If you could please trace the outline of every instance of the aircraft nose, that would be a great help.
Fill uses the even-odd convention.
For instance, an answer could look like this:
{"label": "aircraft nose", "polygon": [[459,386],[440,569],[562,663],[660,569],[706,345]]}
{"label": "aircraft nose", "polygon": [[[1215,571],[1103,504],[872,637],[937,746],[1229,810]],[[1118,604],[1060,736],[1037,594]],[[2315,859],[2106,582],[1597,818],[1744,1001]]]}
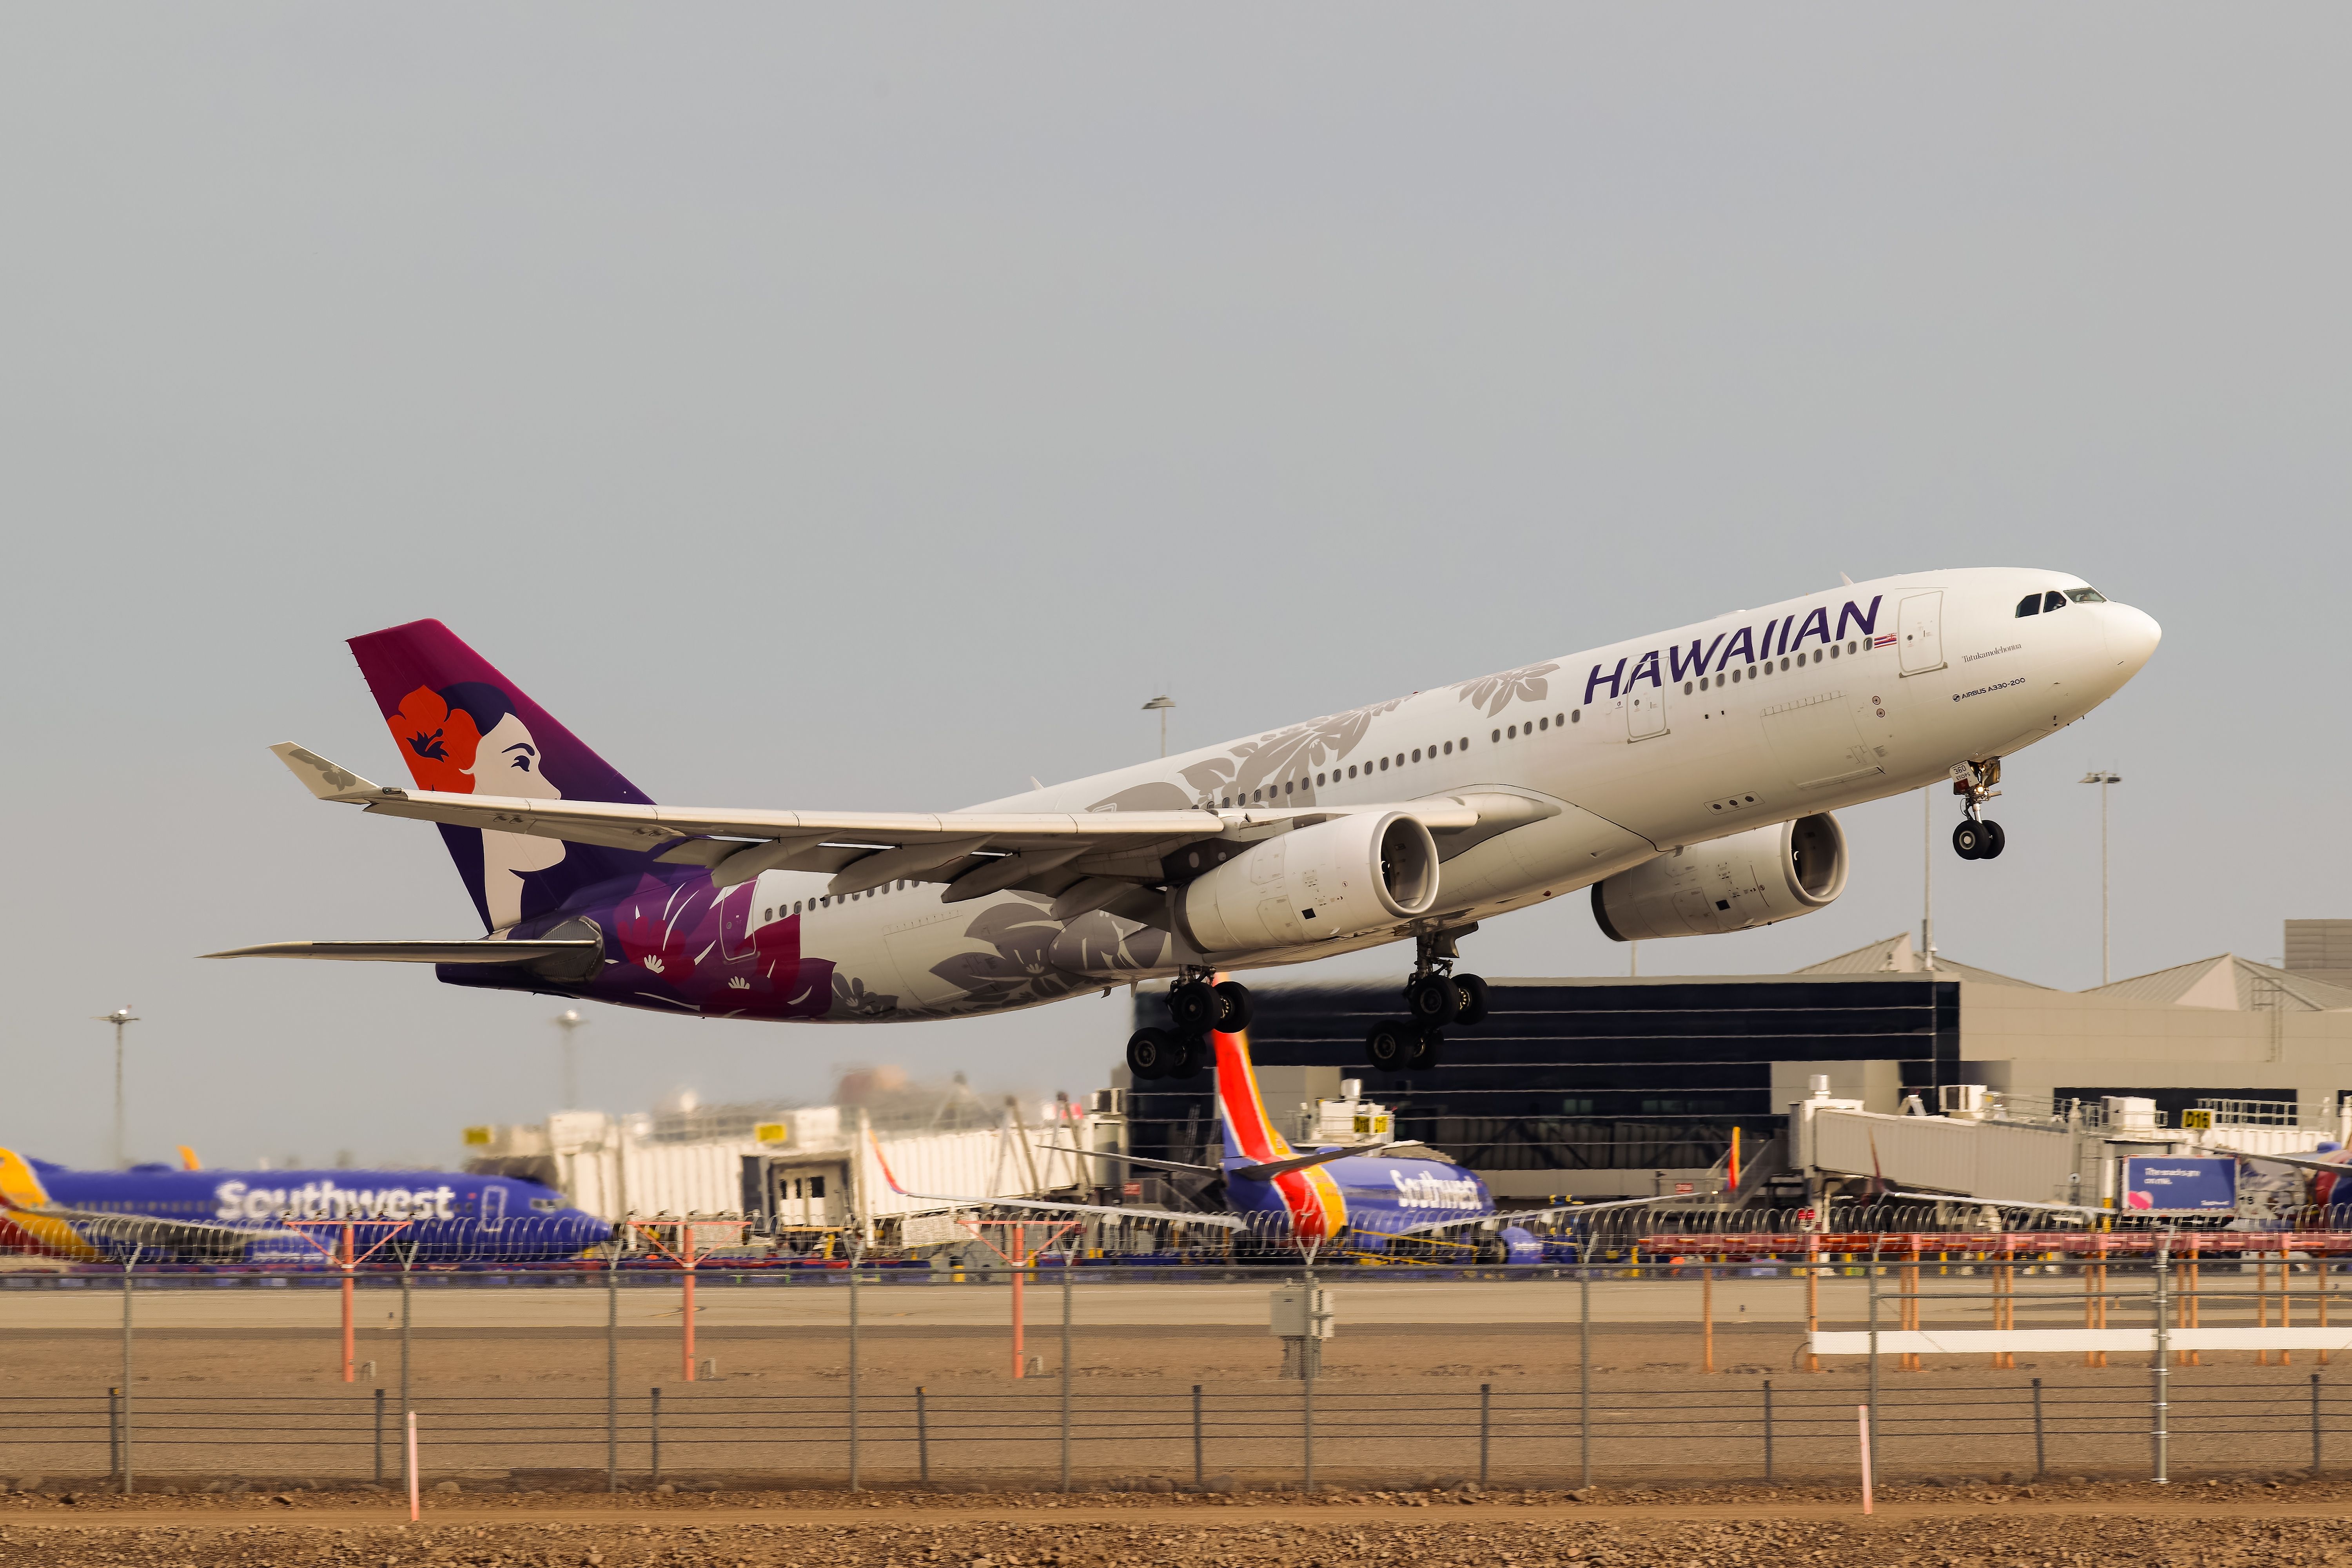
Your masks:
{"label": "aircraft nose", "polygon": [[2141,610],[2121,604],[2109,604],[2105,620],[2105,639],[2111,655],[2126,674],[2135,673],[2151,658],[2161,638],[2161,627],[2152,617]]}

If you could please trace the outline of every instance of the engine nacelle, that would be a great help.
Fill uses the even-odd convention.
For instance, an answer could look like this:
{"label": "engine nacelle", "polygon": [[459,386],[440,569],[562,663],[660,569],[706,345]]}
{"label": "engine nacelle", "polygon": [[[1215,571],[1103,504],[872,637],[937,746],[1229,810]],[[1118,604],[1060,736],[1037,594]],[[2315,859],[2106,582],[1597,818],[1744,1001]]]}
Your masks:
{"label": "engine nacelle", "polygon": [[1592,886],[1592,908],[1602,932],[1619,942],[1728,932],[1774,923],[1825,907],[1843,892],[1850,868],[1844,837],[1833,816],[1820,814],[1681,848]]}
{"label": "engine nacelle", "polygon": [[1359,935],[1388,923],[1424,914],[1435,904],[1439,885],[1439,857],[1429,828],[1408,814],[1391,812],[1344,816],[1261,840],[1177,890],[1173,907],[1182,936],[1198,951],[1206,953],[1266,949]]}

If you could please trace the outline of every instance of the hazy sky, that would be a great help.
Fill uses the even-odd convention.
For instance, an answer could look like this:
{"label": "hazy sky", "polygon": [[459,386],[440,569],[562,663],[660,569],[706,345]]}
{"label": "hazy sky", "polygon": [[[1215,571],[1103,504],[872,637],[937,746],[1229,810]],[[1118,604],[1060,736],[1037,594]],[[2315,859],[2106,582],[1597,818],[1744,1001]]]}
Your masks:
{"label": "hazy sky", "polygon": [[[1175,695],[1174,739],[1190,746],[1871,574],[1984,563],[2074,571],[2164,624],[2164,647],[2121,698],[2008,766],[2003,860],[1963,866],[1935,819],[1939,938],[1952,956],[2069,988],[2098,979],[2096,764],[2113,767],[2116,974],[2221,952],[2275,956],[2282,918],[2347,914],[2343,681],[2352,422],[2349,18],[2340,6],[621,6],[11,5],[0,10],[0,503],[10,840],[1,1141],[72,1163],[100,1158],[108,1128],[108,1008],[131,1003],[134,1152],[447,1159],[468,1121],[537,1119],[555,1098],[554,1004],[446,988],[410,966],[197,963],[203,951],[278,938],[477,934],[434,831],[313,804],[264,749],[289,738],[390,779],[396,759],[341,639],[418,616],[439,616],[657,798],[684,804],[942,809],[1150,755],[1155,690]],[[995,1088],[1096,1088],[1125,1037],[1124,993],[986,1022],[838,1028],[688,1021],[600,1009],[583,1037],[591,1101],[623,1110],[688,1084],[709,1098],[823,1093],[836,1065],[885,1060]],[[1767,932],[1645,945],[1643,971],[1785,971],[1917,921],[1922,810],[1916,795],[1845,814],[1858,863],[1839,905]],[[1579,898],[1496,921],[1467,951],[1492,975],[1622,973]],[[1402,969],[1396,950],[1344,961],[1350,974]]]}

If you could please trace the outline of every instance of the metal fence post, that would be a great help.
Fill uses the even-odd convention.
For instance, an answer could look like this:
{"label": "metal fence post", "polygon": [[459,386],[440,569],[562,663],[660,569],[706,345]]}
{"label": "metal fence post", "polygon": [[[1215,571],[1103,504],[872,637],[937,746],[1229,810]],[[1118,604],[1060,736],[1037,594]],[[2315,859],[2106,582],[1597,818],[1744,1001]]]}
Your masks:
{"label": "metal fence post", "polygon": [[1867,1403],[1874,1415],[1868,1425],[1869,1459],[1874,1474],[1878,1470],[1878,1434],[1885,1422],[1880,1402],[1880,1353],[1879,1350],[1880,1321],[1880,1242],[1874,1238],[1868,1282],[1869,1336]]}
{"label": "metal fence post", "polygon": [[858,1467],[861,1455],[858,1451],[858,1264],[866,1256],[866,1239],[860,1237],[849,1251],[849,1490],[863,1490]]}
{"label": "metal fence post", "polygon": [[1589,1232],[1586,1242],[1580,1247],[1580,1364],[1579,1424],[1580,1459],[1580,1486],[1588,1489],[1593,1485],[1591,1421],[1591,1360],[1590,1264],[1581,1255],[1589,1245]]}
{"label": "metal fence post", "polygon": [[1491,1438],[1491,1384],[1482,1384],[1480,1387],[1479,1419],[1479,1456],[1478,1477],[1479,1485],[1483,1489],[1488,1484]]}
{"label": "metal fence post", "polygon": [[121,1387],[110,1386],[108,1391],[109,1476],[119,1482],[121,1473]]}
{"label": "metal fence post", "polygon": [[2035,1460],[2034,1472],[2037,1481],[2046,1474],[2046,1455],[2042,1379],[2036,1377],[2032,1380],[2031,1390]]}
{"label": "metal fence post", "polygon": [[606,1435],[608,1494],[617,1493],[619,1433],[617,1327],[618,1314],[618,1271],[621,1260],[620,1230],[614,1230],[607,1268],[607,1317],[606,1334],[607,1365]]}
{"label": "metal fence post", "polygon": [[1764,1479],[1769,1486],[1775,1480],[1773,1413],[1773,1392],[1771,1381],[1767,1379],[1762,1382],[1762,1414]]}
{"label": "metal fence post", "polygon": [[1195,1384],[1192,1388],[1192,1439],[1194,1482],[1196,1488],[1204,1485],[1204,1445],[1202,1395],[1202,1385]]}
{"label": "metal fence post", "polygon": [[413,1246],[402,1258],[401,1291],[402,1295],[401,1319],[400,1402],[404,1420],[413,1409],[411,1392],[411,1355],[413,1296],[412,1282]]}
{"label": "metal fence post", "polygon": [[123,1266],[121,1314],[122,1384],[121,1402],[121,1422],[120,1489],[126,1496],[133,1490],[134,1453],[132,1429],[133,1409],[133,1271],[140,1248],[133,1247]]}
{"label": "metal fence post", "polygon": [[385,1411],[385,1390],[381,1387],[373,1389],[373,1459],[374,1484],[381,1486],[383,1481],[383,1422]]}
{"label": "metal fence post", "polygon": [[915,1392],[919,1468],[919,1481],[927,1487],[930,1478],[928,1446],[927,1393],[924,1386],[919,1384]]}
{"label": "metal fence post", "polygon": [[[2322,1468],[2321,1382],[2320,1374],[2315,1372],[2309,1376],[2310,1402],[2311,1470],[2315,1476]],[[125,1441],[126,1459],[128,1454],[129,1436],[126,1424]],[[129,1407],[126,1401],[126,1417]]]}
{"label": "metal fence post", "polygon": [[649,1450],[651,1484],[657,1486],[661,1483],[661,1389],[656,1386],[650,1388],[649,1405]]}
{"label": "metal fence post", "polygon": [[2168,1394],[2169,1337],[2168,1248],[2159,1242],[2157,1264],[2156,1294],[2156,1351],[2153,1365],[2153,1483],[2168,1485]]}
{"label": "metal fence post", "polygon": [[1060,1489],[1066,1494],[1072,1489],[1072,1391],[1074,1377],[1072,1349],[1072,1277],[1076,1248],[1074,1245],[1065,1251],[1062,1260],[1061,1384],[1060,1416]]}

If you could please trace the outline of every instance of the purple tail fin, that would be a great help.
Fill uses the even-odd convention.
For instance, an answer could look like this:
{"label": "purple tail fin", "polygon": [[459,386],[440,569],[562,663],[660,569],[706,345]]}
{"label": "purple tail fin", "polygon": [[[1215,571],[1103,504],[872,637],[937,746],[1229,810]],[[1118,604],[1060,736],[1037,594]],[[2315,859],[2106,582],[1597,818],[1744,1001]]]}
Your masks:
{"label": "purple tail fin", "polygon": [[[448,793],[650,804],[647,797],[438,621],[428,618],[353,638],[349,644],[417,787]],[[488,930],[498,930],[554,911],[583,889],[620,877],[639,876],[650,858],[641,853],[446,826],[440,829]]]}

